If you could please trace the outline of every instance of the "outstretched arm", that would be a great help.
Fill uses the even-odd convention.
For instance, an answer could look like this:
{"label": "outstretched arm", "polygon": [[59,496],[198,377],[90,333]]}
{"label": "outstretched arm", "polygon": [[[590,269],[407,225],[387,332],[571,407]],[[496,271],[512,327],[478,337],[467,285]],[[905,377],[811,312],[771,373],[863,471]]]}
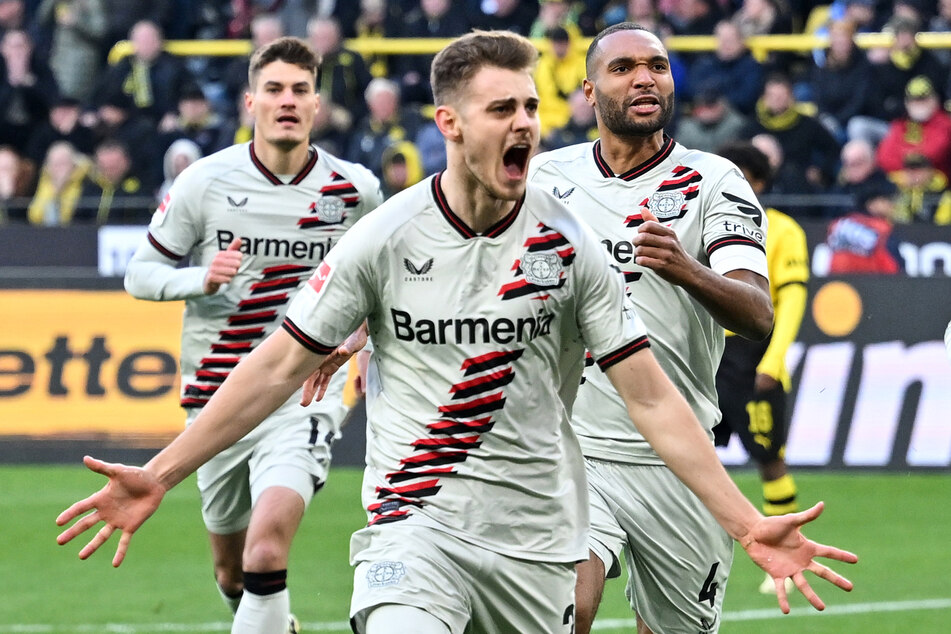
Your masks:
{"label": "outstretched arm", "polygon": [[308,351],[283,330],[277,330],[236,367],[191,425],[142,468],[112,465],[88,458],[84,461],[89,468],[108,477],[109,481],[100,491],[70,507],[56,519],[60,527],[86,512],[92,511],[58,536],[57,543],[64,544],[102,521],[106,524],[79,554],[84,560],[101,546],[116,529],[124,532],[112,564],[117,567],[122,562],[132,534],[154,513],[166,491],[177,484],[213,456],[236,442],[259,424],[291,396],[311,372],[321,364],[325,356]]}
{"label": "outstretched arm", "polygon": [[[348,363],[352,356],[364,349],[368,340],[368,330],[367,323],[365,322],[330,354],[324,360],[318,369],[304,381],[300,404],[305,407],[312,402],[322,400],[325,394],[331,378],[339,370]],[[365,376],[365,370],[357,376],[356,392],[358,396],[363,396],[366,387],[362,383]]]}
{"label": "outstretched arm", "polygon": [[625,402],[631,418],[641,433],[670,468],[699,498],[728,533],[741,544],[755,562],[777,580],[778,600],[783,613],[788,613],[789,607],[783,580],[789,576],[814,607],[824,610],[824,604],[811,588],[802,573],[809,570],[845,590],[852,590],[851,582],[824,566],[814,561],[814,557],[826,557],[852,563],[858,560],[854,554],[835,548],[821,545],[805,538],[799,530],[800,526],[818,517],[822,509],[821,504],[801,513],[764,518],[738,489],[722,465],[710,441],[687,403],[667,377],[648,348],[610,367],[606,373]]}

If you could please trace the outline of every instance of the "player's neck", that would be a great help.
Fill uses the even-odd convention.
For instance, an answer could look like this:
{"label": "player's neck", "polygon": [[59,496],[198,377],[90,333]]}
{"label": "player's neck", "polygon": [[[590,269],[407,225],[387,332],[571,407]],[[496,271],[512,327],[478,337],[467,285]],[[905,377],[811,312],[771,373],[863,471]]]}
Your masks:
{"label": "player's neck", "polygon": [[482,183],[466,170],[454,169],[450,166],[443,174],[440,180],[440,186],[451,210],[473,231],[478,234],[483,233],[504,218],[513,208],[517,201],[500,199],[493,195]]}
{"label": "player's neck", "polygon": [[279,147],[260,139],[255,139],[254,146],[254,154],[271,173],[284,175],[297,174],[304,168],[310,156],[310,143],[301,143],[290,149]]}
{"label": "player's neck", "polygon": [[615,135],[610,133],[602,135],[600,139],[600,153],[614,174],[622,174],[642,164],[660,151],[664,141],[663,130],[647,136],[641,137]]}

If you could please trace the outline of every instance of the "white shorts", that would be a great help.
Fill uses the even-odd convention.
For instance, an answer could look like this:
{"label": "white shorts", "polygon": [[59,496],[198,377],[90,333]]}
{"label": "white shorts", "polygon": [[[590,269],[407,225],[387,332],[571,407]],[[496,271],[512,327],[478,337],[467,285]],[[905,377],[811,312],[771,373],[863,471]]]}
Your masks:
{"label": "white shorts", "polygon": [[627,593],[633,609],[655,633],[709,634],[718,631],[727,579],[733,562],[733,541],[694,494],[665,466],[634,465],[586,459],[591,515],[590,549],[603,561],[609,577],[619,575],[618,560],[623,549],[629,574]]}
{"label": "white shorts", "polygon": [[[207,531],[224,536],[244,530],[249,525],[252,507],[263,491],[274,486],[290,488],[300,494],[306,507],[326,480],[330,466],[332,444],[339,436],[341,427],[349,412],[342,399],[342,391],[347,372],[338,372],[332,379],[327,393],[322,401],[304,408],[298,404],[299,392],[260,425],[234,445],[219,453],[198,469],[197,477],[202,503],[202,514]],[[189,423],[198,414],[197,410],[189,414]]]}
{"label": "white shorts", "polygon": [[354,585],[351,607],[351,625],[358,634],[364,632],[367,617],[373,608],[386,604],[406,605],[419,608],[443,621],[453,634],[568,634],[574,631],[574,591],[576,576],[574,563],[543,563],[511,558],[467,543],[443,531],[417,525],[390,525],[358,531],[353,538],[356,543],[365,542],[365,546],[354,548]]}

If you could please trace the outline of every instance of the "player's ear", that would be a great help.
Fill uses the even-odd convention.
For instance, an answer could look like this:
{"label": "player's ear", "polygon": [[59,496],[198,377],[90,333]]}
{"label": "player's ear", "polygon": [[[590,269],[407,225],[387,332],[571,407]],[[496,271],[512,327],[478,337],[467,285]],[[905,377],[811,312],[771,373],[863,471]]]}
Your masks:
{"label": "player's ear", "polygon": [[254,99],[253,95],[250,89],[244,93],[244,101],[245,107],[248,113],[253,113],[253,109]]}
{"label": "player's ear", "polygon": [[459,119],[458,114],[452,106],[444,104],[437,107],[434,116],[434,120],[442,135],[449,141],[458,142],[461,138],[461,131],[459,128]]}
{"label": "player's ear", "polygon": [[582,90],[587,103],[593,107],[596,105],[594,90],[594,85],[589,79],[585,78],[582,84]]}

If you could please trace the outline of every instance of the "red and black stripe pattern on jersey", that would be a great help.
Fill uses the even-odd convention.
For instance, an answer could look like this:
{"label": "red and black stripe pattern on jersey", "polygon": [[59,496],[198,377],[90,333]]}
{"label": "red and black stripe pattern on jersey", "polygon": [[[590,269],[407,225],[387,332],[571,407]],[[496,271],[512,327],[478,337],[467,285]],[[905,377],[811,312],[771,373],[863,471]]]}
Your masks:
{"label": "red and black stripe pattern on jersey", "polygon": [[[356,187],[342,175],[333,171],[330,176],[330,183],[321,187],[319,191],[321,197],[321,201],[312,202],[308,209],[308,215],[298,220],[298,226],[303,229],[315,228],[342,224],[347,216],[346,210],[357,206],[360,202],[360,197]],[[326,214],[322,213],[323,204],[342,204],[342,208],[337,212]],[[334,203],[337,199],[341,203]]]}
{"label": "red and black stripe pattern on jersey", "polygon": [[619,349],[605,355],[596,361],[599,367],[602,371],[606,371],[610,367],[623,360],[640,350],[650,347],[650,343],[646,335],[635,339]]}
{"label": "red and black stripe pattern on jersey", "polygon": [[[450,207],[441,187],[441,179],[443,171],[435,175],[431,181],[431,191],[437,207],[447,222],[463,237],[467,239],[475,238],[480,235],[470,228]],[[485,237],[498,237],[509,227],[514,223],[524,202],[524,193],[507,215],[480,234]]]}
{"label": "red and black stripe pattern on jersey", "polygon": [[425,503],[424,498],[436,495],[441,488],[440,477],[455,473],[455,466],[466,461],[471,451],[480,447],[482,434],[489,432],[494,425],[493,415],[504,407],[506,400],[503,389],[515,378],[513,363],[524,354],[522,349],[506,351],[497,351],[467,359],[461,364],[464,379],[450,387],[451,403],[439,406],[437,419],[427,425],[428,436],[411,442],[415,453],[401,461],[399,470],[385,475],[389,486],[377,487],[378,502],[367,506],[371,517],[369,525],[395,522],[408,518],[412,513],[412,507],[421,508]]}
{"label": "red and black stripe pattern on jersey", "polygon": [[512,267],[516,280],[502,285],[498,293],[504,301],[535,293],[540,293],[534,298],[543,300],[548,298],[546,291],[564,286],[566,279],[566,270],[573,262],[576,255],[574,248],[563,235],[542,223],[538,223],[539,234],[527,238],[524,244],[529,254],[544,253],[548,252],[556,256],[555,260],[560,264],[557,281],[550,284],[539,284],[531,282],[523,270],[523,258],[516,259]]}
{"label": "red and black stripe pattern on jersey", "polygon": [[183,407],[203,407],[241,359],[249,353],[259,341],[266,337],[268,326],[276,323],[284,312],[281,308],[290,302],[289,290],[295,288],[310,275],[311,267],[296,265],[277,265],[263,269],[261,279],[251,285],[248,297],[238,303],[236,311],[227,317],[227,328],[219,330],[218,339],[210,344],[209,354],[201,359],[193,383],[186,384],[181,401]]}
{"label": "red and black stripe pattern on jersey", "polygon": [[616,177],[625,181],[630,181],[646,173],[661,163],[670,155],[674,148],[675,144],[672,138],[665,135],[660,149],[652,156],[640,164],[622,174],[615,175],[601,153],[601,144],[600,140],[595,141],[593,148],[594,162],[602,176],[609,178]]}
{"label": "red and black stripe pattern on jersey", "polygon": [[720,238],[712,242],[707,248],[707,253],[708,257],[721,248],[731,246],[752,246],[765,253],[765,247],[755,240],[741,235],[728,235]]}

